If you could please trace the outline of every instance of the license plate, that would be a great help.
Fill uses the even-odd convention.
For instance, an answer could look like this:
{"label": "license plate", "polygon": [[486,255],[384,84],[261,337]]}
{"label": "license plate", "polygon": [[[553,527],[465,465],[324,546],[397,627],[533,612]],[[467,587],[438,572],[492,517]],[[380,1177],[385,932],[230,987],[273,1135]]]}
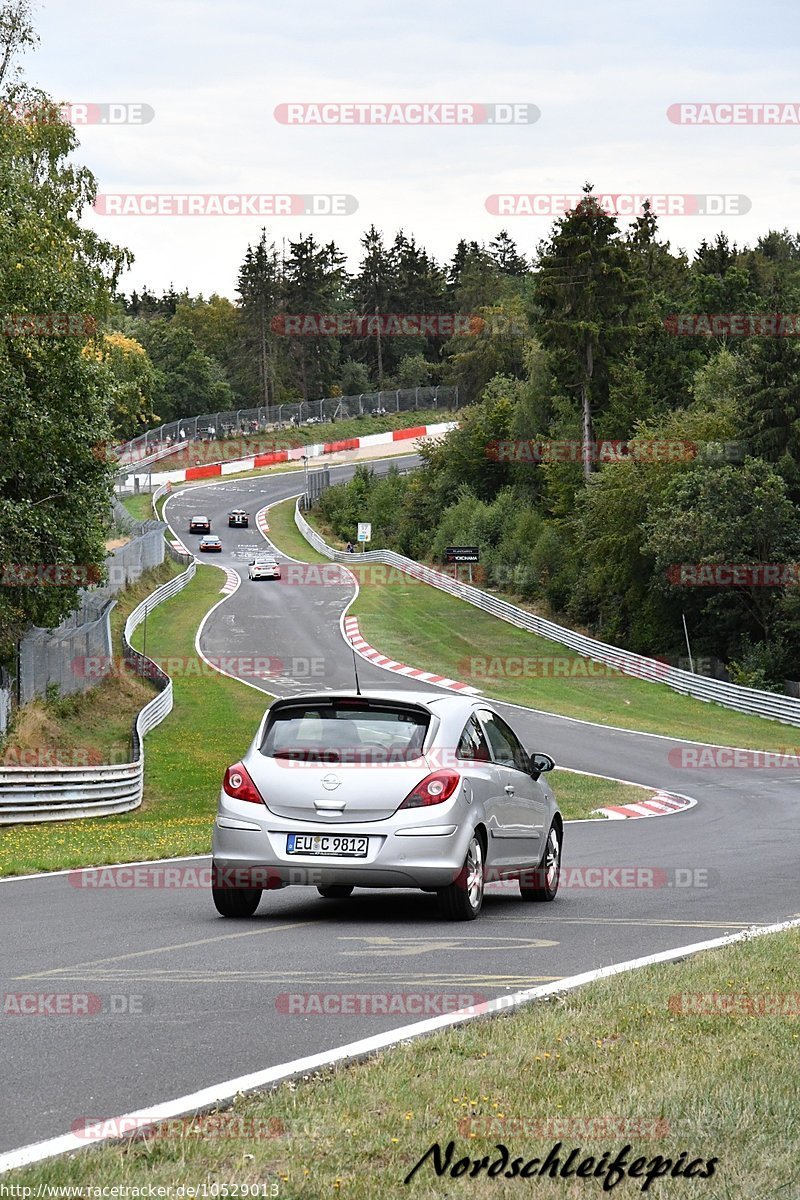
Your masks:
{"label": "license plate", "polygon": [[311,835],[289,834],[287,838],[287,853],[292,854],[317,855],[352,857],[366,857],[368,852],[368,837],[363,837],[340,835]]}

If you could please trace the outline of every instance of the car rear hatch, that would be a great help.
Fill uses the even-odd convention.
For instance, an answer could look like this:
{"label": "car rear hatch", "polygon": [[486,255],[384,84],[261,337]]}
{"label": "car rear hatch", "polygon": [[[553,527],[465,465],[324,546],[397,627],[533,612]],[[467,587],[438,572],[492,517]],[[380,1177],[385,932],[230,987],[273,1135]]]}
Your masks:
{"label": "car rear hatch", "polygon": [[255,782],[269,810],[276,815],[319,825],[371,822],[389,818],[409,793],[431,771],[423,752],[430,731],[431,715],[422,705],[384,700],[315,698],[311,700],[278,701],[272,706],[258,753],[247,759]]}

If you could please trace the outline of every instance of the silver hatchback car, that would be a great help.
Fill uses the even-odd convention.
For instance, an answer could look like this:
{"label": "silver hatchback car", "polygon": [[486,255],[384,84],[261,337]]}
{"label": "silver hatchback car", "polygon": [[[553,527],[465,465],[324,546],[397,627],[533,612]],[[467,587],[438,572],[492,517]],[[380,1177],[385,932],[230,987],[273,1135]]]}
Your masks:
{"label": "silver hatchback car", "polygon": [[454,920],[472,920],[481,912],[486,881],[517,879],[523,900],[553,901],[558,890],[564,825],[552,791],[541,776],[556,765],[547,754],[529,754],[503,718],[483,699],[451,694],[373,691],[307,694],[273,702],[244,758],[225,772],[213,836],[212,892],[217,911],[225,917],[250,917],[265,891],[293,884],[316,885],[323,898],[347,898],[355,887],[419,888],[437,893],[444,916]]}

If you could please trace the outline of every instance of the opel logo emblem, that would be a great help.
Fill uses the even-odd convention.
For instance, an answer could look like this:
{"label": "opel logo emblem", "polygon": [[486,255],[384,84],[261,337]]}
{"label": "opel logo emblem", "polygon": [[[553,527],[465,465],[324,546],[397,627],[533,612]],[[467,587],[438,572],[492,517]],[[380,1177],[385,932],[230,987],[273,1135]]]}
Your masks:
{"label": "opel logo emblem", "polygon": [[328,773],[323,777],[321,781],[324,788],[329,791],[335,790],[340,786],[341,782],[339,777],[332,773]]}

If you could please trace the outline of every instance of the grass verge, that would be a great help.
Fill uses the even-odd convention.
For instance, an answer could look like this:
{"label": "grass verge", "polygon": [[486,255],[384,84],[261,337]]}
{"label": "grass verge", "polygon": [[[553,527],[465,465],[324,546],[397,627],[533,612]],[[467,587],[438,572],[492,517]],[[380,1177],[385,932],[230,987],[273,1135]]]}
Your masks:
{"label": "grass verge", "polygon": [[[175,706],[170,716],[147,736],[145,748],[145,795],[140,809],[118,816],[35,825],[4,827],[0,831],[0,874],[14,874],[143,859],[208,853],[218,790],[224,768],[243,754],[270,698],[214,671],[198,660],[194,646],[195,632],[205,612],[218,600],[224,577],[220,569],[200,566],[194,579],[176,598],[153,610],[147,621],[147,654],[154,659],[183,659],[185,670],[171,670]],[[134,638],[137,648],[142,649],[143,629],[141,625]]]}
{"label": "grass verge", "polygon": [[[406,663],[468,682],[491,698],[603,724],[694,741],[753,749],[786,750],[792,741],[793,728],[767,719],[745,715],[677,693],[665,686],[614,673],[592,674],[596,665],[565,647],[511,625],[426,584],[408,578],[380,564],[358,566],[358,556],[354,554],[352,568],[359,579],[360,593],[350,612],[357,617],[363,637],[383,653]],[[279,528],[279,506],[271,512],[270,523]]]}
{"label": "grass verge", "polygon": [[272,506],[267,513],[267,521],[269,525],[269,538],[280,552],[305,562],[326,562],[330,561],[311,546],[299,531],[294,520],[296,501],[295,497]]}
{"label": "grass verge", "polygon": [[121,498],[121,503],[136,520],[141,521],[153,519],[153,513],[152,502],[150,493],[140,493]]}
{"label": "grass verge", "polygon": [[[638,788],[593,776],[585,776],[562,770],[551,777],[563,813],[567,820],[591,818],[594,809],[602,806],[640,801],[653,793]],[[277,504],[269,509],[268,520],[270,528],[269,537],[278,549],[294,558],[310,562],[325,562],[330,561],[311,547],[296,527],[294,520],[295,500],[291,499]],[[434,597],[440,595],[433,589],[429,589]]]}
{"label": "grass verge", "polygon": [[[557,1142],[562,1166],[573,1148],[579,1150],[571,1167],[590,1154],[595,1169],[625,1148],[628,1165],[642,1157],[638,1170],[646,1173],[657,1157],[685,1169],[694,1159],[715,1160],[712,1179],[660,1178],[646,1194],[666,1198],[701,1197],[705,1200],[793,1200],[798,1194],[797,1144],[800,1139],[800,1075],[797,1071],[798,1016],[759,1014],[760,997],[786,996],[789,1012],[797,1013],[796,971],[800,932],[793,930],[705,953],[683,963],[658,965],[600,982],[509,1015],[476,1022],[400,1046],[358,1066],[336,1068],[237,1102],[225,1115],[166,1123],[145,1140],[98,1148],[16,1172],[3,1181],[23,1185],[137,1185],[146,1176],[149,1185],[262,1185],[257,1194],[292,1198],[341,1195],[356,1200],[398,1195],[433,1200],[448,1196],[509,1198],[529,1194],[525,1179],[486,1175],[437,1178],[430,1158],[404,1187],[403,1181],[433,1144],[454,1142],[453,1165],[463,1157],[496,1163],[501,1142],[513,1160],[545,1159]],[[537,1198],[605,1196],[602,1177],[555,1179],[548,1174],[531,1179]],[[680,996],[735,996],[739,1011],[685,1012]],[[647,1178],[641,1175],[613,1186],[614,1196],[641,1196]]]}
{"label": "grass verge", "polygon": [[[127,617],[145,596],[180,572],[180,567],[168,560],[159,567],[145,573],[137,582],[120,593],[111,615],[111,629],[114,660],[111,671],[101,683],[85,692],[50,700],[36,700],[25,706],[16,716],[13,728],[0,754],[0,763],[4,765],[57,766],[86,766],[130,761],[132,723],[140,710],[156,693],[150,684],[123,668],[121,636]],[[90,660],[76,656],[71,665],[76,672],[90,675],[99,668]]]}

